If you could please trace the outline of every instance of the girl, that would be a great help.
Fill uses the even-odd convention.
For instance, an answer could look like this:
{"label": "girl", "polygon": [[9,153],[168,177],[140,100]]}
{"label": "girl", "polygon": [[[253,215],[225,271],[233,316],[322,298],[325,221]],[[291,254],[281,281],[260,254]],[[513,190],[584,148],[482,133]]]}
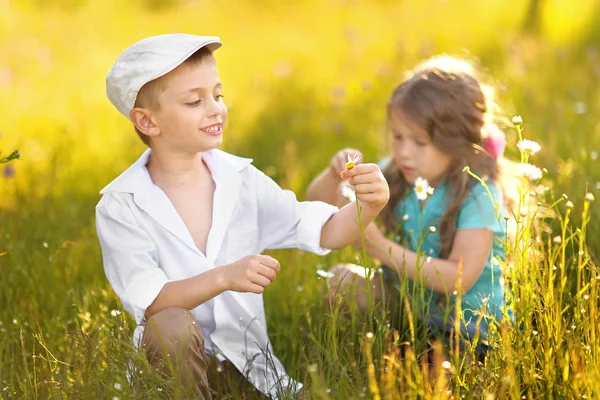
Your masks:
{"label": "girl", "polygon": [[[387,234],[401,232],[394,240],[389,240],[373,223],[365,230],[367,255],[381,260],[384,286],[373,280],[375,300],[382,300],[382,292],[390,293],[391,286],[398,286],[402,276],[422,284],[430,298],[427,327],[434,335],[449,336],[453,330],[458,290],[461,292],[461,337],[471,340],[479,330],[481,341],[476,350],[484,353],[489,323],[503,320],[504,309],[510,319],[512,315],[505,305],[502,271],[498,261],[504,261],[505,255],[502,244],[505,234],[503,229],[505,210],[498,160],[504,149],[504,135],[490,121],[493,108],[491,92],[484,87],[470,63],[454,58],[443,56],[433,58],[420,65],[394,90],[387,108],[389,130],[392,135],[392,157],[380,163],[390,188],[390,200],[380,215]],[[359,152],[346,148],[334,156],[329,167],[311,183],[307,195],[308,200],[321,200],[336,204],[343,204],[340,186],[345,184],[339,176],[347,157]],[[331,295],[351,285],[366,289],[364,268],[351,265],[338,265],[331,270],[335,275],[331,282]],[[367,302],[364,290],[357,290],[357,306],[364,311]],[[485,181],[485,186],[465,172],[466,166]],[[350,178],[349,184],[361,184]]]}

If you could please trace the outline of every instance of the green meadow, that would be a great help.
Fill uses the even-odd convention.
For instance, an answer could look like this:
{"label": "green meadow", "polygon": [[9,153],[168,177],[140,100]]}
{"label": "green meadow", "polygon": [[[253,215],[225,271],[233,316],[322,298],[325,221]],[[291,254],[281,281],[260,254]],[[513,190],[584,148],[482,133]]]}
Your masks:
{"label": "green meadow", "polygon": [[491,352],[484,361],[475,359],[472,349],[463,352],[428,344],[421,323],[425,306],[422,292],[405,289],[400,299],[399,326],[391,326],[380,307],[368,315],[346,315],[323,301],[328,285],[316,272],[345,261],[377,266],[352,247],[321,257],[295,250],[270,252],[283,266],[277,280],[264,292],[270,337],[276,353],[292,376],[306,383],[315,399],[576,399],[600,397],[600,219],[600,2],[592,0],[490,0],[483,2],[460,0],[302,0],[294,2],[234,0],[103,0],[0,0],[0,157],[19,149],[21,158],[0,164],[0,399],[124,399],[185,398],[178,380],[161,378],[132,347],[133,318],[126,314],[104,275],[93,217],[100,190],[145,151],[129,122],[106,99],[103,79],[122,50],[143,37],[171,31],[220,36],[225,45],[215,53],[229,110],[223,150],[254,159],[254,164],[302,199],[309,183],[344,146],[361,149],[367,161],[375,162],[388,155],[385,107],[391,92],[413,65],[432,55],[446,53],[478,59],[486,69],[503,111],[499,120],[508,137],[507,158],[518,162],[524,157],[517,148],[519,132],[510,122],[513,115],[523,116],[522,137],[537,141],[543,149],[527,161],[545,170],[539,182],[519,181],[514,189],[531,213],[511,216],[517,236],[506,244],[508,261],[503,265],[515,315],[514,326],[499,330],[490,342]]}

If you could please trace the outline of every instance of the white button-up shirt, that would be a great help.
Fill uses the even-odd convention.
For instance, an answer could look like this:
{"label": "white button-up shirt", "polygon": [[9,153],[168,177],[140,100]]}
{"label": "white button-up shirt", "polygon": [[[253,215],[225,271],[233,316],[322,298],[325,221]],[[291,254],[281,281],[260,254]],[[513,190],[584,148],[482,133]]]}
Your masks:
{"label": "white button-up shirt", "polygon": [[[191,277],[218,266],[232,263],[250,254],[259,254],[266,249],[297,248],[319,254],[325,254],[329,251],[320,247],[321,228],[338,208],[319,202],[298,202],[293,192],[281,189],[273,180],[251,165],[252,160],[234,156],[219,150],[212,150],[202,154],[216,186],[213,201],[213,219],[207,241],[206,255],[197,248],[183,221],[165,193],[153,183],[146,168],[150,155],[150,148],[129,168],[101,191],[103,195],[96,208],[96,227],[102,251],[106,276],[125,308],[135,319],[138,325],[134,333],[134,344],[139,345],[145,323],[144,316],[146,308],[150,306],[166,283]],[[295,384],[287,375],[280,361],[273,355],[268,336],[262,295],[226,291],[192,310],[204,337],[206,352],[231,361],[262,392],[277,399],[277,389]]]}

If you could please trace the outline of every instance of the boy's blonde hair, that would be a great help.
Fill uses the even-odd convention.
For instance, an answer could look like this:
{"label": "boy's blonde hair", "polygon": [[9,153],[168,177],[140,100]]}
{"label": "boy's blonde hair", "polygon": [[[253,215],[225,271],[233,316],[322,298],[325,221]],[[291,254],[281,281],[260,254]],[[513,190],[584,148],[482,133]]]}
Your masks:
{"label": "boy's blonde hair", "polygon": [[[169,80],[179,70],[181,65],[195,65],[200,64],[205,58],[213,58],[213,52],[206,47],[202,47],[188,58],[178,67],[169,73],[151,81],[143,85],[139,91],[135,102],[134,107],[147,108],[153,110],[160,110],[159,95],[167,88]],[[144,144],[150,147],[150,137],[144,134],[134,125],[134,129]]]}

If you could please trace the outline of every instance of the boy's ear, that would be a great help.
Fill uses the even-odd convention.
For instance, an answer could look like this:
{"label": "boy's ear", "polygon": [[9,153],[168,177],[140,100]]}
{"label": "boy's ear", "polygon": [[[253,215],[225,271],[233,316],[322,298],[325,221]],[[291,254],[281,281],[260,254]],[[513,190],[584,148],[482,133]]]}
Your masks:
{"label": "boy's ear", "polygon": [[130,119],[138,130],[142,133],[146,135],[151,137],[158,136],[160,130],[158,126],[152,117],[151,111],[145,108],[138,107],[134,107],[130,113]]}

